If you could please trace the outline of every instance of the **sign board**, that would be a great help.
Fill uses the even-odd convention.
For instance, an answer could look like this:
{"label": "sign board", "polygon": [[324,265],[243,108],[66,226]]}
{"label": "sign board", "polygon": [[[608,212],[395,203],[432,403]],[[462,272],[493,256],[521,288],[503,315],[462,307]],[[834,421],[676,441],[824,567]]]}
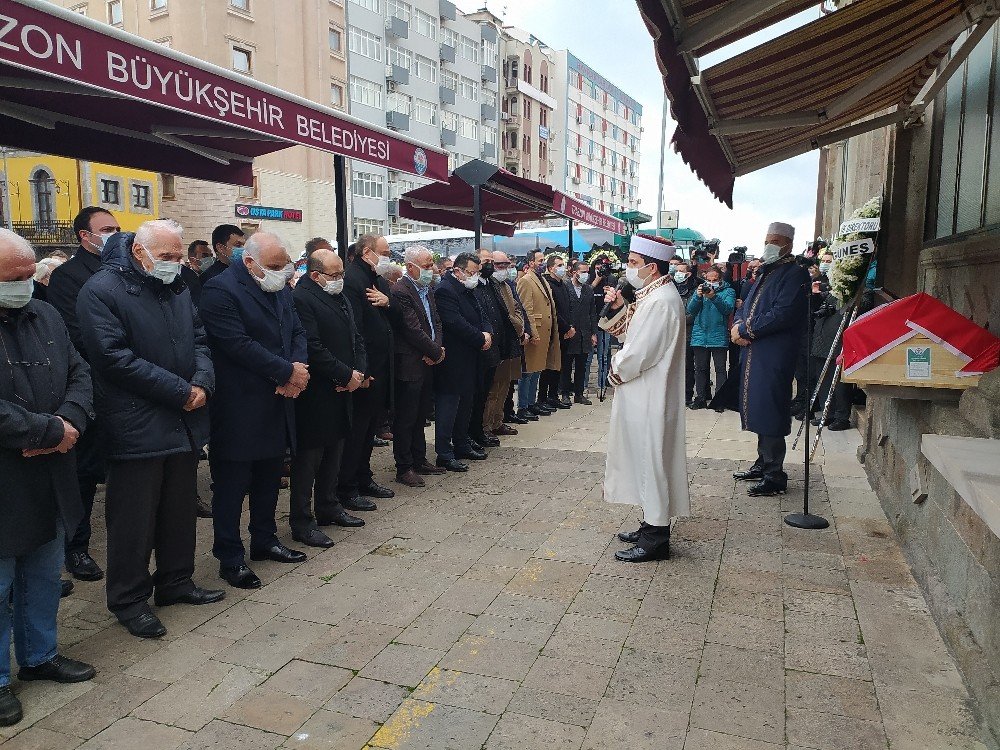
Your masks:
{"label": "sign board", "polygon": [[599,211],[584,203],[558,191],[554,191],[553,208],[556,212],[567,218],[577,221],[620,235],[625,235],[625,224],[621,220]]}
{"label": "sign board", "polygon": [[906,348],[906,378],[909,380],[929,380],[932,376],[932,349],[928,346],[911,346]]}
{"label": "sign board", "polygon": [[539,126],[539,139],[548,141],[549,137],[549,131],[548,127],[543,126]]}
{"label": "sign board", "polygon": [[832,246],[829,251],[834,257],[838,261],[851,256],[871,254],[875,252],[875,247],[873,239],[865,239],[853,242],[841,243]]}
{"label": "sign board", "polygon": [[880,229],[880,217],[873,218],[862,218],[849,220],[841,224],[839,232],[839,236],[843,236],[856,233],[877,233]]}
{"label": "sign board", "polygon": [[236,204],[235,209],[235,216],[246,219],[248,218],[278,221],[301,222],[303,217],[303,212],[297,209],[281,208],[244,204]]}
{"label": "sign board", "polygon": [[679,210],[660,210],[659,229],[675,229],[679,228]]}

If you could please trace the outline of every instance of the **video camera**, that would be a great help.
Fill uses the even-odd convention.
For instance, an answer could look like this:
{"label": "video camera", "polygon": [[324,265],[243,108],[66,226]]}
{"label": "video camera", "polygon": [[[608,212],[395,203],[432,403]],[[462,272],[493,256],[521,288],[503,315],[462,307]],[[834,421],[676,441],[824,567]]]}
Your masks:
{"label": "video camera", "polygon": [[712,239],[701,243],[696,243],[691,255],[692,259],[697,265],[701,265],[713,262],[712,258],[718,258],[719,254],[720,239]]}

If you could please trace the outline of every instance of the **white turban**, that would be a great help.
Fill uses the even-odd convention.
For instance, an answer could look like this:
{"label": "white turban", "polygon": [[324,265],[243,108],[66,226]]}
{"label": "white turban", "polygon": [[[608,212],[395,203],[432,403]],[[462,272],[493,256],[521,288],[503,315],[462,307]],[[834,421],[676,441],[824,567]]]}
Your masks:
{"label": "white turban", "polygon": [[768,231],[768,235],[776,235],[784,237],[794,241],[795,231],[794,227],[788,224],[780,222],[775,222],[770,224]]}

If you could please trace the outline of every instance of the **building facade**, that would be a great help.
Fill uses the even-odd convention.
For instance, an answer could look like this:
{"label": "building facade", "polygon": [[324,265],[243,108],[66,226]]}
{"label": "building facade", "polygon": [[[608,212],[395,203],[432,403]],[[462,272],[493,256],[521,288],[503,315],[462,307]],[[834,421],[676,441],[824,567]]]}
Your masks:
{"label": "building facade", "polygon": [[[375,125],[389,128],[450,152],[450,170],[476,158],[496,162],[498,155],[498,27],[463,15],[449,0],[348,0],[346,11],[350,110],[353,116]],[[352,238],[368,232],[395,234],[423,230],[429,227],[398,218],[397,197],[427,181],[390,170],[356,162],[351,169],[352,215]]]}
{"label": "building facade", "polygon": [[[58,0],[59,5],[160,44],[322,104],[347,110],[347,40],[343,0],[221,0],[209,3],[187,0]],[[166,175],[158,177],[162,199],[159,215],[176,219],[186,228],[186,239],[209,238],[213,227],[221,223],[235,223],[249,232],[262,228],[280,232],[297,249],[313,236],[336,237],[333,156],[298,145],[254,160],[255,184],[251,189]],[[302,222],[279,222],[241,217],[240,204],[300,209]]]}

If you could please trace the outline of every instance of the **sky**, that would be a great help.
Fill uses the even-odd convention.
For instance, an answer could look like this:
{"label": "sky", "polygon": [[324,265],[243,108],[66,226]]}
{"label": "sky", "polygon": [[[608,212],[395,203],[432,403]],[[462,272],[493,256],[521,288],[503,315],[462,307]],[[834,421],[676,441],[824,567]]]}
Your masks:
{"label": "sky", "polygon": [[[506,23],[527,30],[551,47],[570,51],[643,105],[643,127],[640,158],[640,211],[655,216],[658,196],[663,96],[663,82],[655,60],[652,40],[633,0],[485,0],[490,11],[504,18]],[[680,210],[680,225],[698,230],[709,238],[720,238],[723,251],[738,245],[762,246],[769,222],[782,221],[797,227],[797,247],[814,239],[818,165],[817,151],[736,179],[733,211],[719,202],[668,146],[676,123],[667,115],[667,149],[664,168],[664,209]],[[815,17],[817,12],[809,11],[728,48],[702,60],[703,69],[760,42],[797,27]],[[484,0],[457,0],[458,8],[470,13],[483,7]]]}

